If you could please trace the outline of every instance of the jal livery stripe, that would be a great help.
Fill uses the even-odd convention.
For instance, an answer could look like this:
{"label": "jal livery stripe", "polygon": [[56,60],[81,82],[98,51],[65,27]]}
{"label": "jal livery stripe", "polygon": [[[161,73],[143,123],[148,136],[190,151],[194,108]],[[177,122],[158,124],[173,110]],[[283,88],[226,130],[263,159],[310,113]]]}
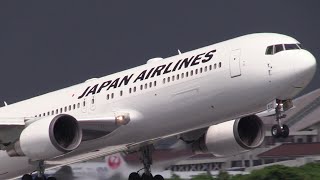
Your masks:
{"label": "jal livery stripe", "polygon": [[108,90],[112,88],[114,89],[117,88],[128,85],[131,81],[134,83],[149,79],[164,74],[172,73],[173,72],[193,66],[199,65],[199,64],[208,62],[212,59],[214,54],[217,50],[211,50],[211,51],[198,54],[198,55],[193,56],[182,59],[176,62],[171,62],[167,64],[160,65],[156,67],[153,67],[149,69],[143,70],[139,75],[134,78],[134,74],[124,76],[124,77],[113,79],[115,80],[109,80],[104,82],[100,84],[96,84],[92,86],[88,86],[84,91],[78,98],[78,99],[99,93],[104,89]]}

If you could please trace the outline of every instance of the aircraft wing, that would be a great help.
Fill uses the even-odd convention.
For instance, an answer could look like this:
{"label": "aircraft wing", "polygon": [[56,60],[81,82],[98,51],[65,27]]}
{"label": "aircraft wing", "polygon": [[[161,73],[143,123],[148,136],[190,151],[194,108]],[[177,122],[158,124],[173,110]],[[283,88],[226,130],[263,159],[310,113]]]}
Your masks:
{"label": "aircraft wing", "polygon": [[1,149],[8,144],[9,144],[12,142],[13,142],[19,138],[20,134],[24,128],[25,126],[25,118],[1,118],[0,121],[0,149]]}
{"label": "aircraft wing", "polygon": [[[82,134],[83,136],[82,141],[86,141],[96,139],[106,135],[112,132],[122,125],[127,124],[130,120],[129,114],[124,113],[117,115],[99,115],[82,117],[76,118],[82,130]],[[37,120],[42,120],[32,117],[29,118],[25,117],[19,117],[11,118],[13,117],[8,118],[0,117],[0,150],[12,143],[16,141],[20,138],[21,133],[26,126],[26,125],[34,122]],[[51,117],[54,118],[54,116]]]}
{"label": "aircraft wing", "polygon": [[63,156],[58,157],[51,160],[47,160],[46,163],[49,169],[60,167],[67,165],[73,164],[75,163],[82,162],[98,158],[121,152],[125,152],[128,151],[128,147],[125,145],[119,145],[117,146],[111,146],[104,148],[103,148],[98,151],[93,151],[81,154],[75,155],[71,155],[67,154]]}

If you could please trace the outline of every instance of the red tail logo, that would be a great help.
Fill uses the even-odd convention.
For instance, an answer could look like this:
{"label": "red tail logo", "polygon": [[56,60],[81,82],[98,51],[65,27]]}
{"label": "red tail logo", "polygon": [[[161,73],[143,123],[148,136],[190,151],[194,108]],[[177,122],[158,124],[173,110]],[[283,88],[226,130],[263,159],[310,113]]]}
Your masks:
{"label": "red tail logo", "polygon": [[111,156],[109,156],[108,160],[108,164],[110,168],[114,170],[115,169],[119,168],[119,167],[121,164],[121,160],[119,156],[113,155]]}

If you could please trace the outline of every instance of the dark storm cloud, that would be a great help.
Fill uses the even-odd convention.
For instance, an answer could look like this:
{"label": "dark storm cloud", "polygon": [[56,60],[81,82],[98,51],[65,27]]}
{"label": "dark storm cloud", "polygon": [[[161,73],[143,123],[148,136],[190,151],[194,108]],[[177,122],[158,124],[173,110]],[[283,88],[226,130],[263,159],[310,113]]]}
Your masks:
{"label": "dark storm cloud", "polygon": [[[168,57],[176,54],[178,48],[182,51],[187,51],[241,35],[257,32],[275,32],[289,35],[297,39],[319,59],[319,44],[320,20],[319,1],[230,1],[226,2],[202,1],[151,1],[120,1],[77,1],[58,3],[54,1],[0,1],[0,60],[1,64],[0,79],[1,83],[0,100],[6,100],[10,103],[81,82],[89,78],[102,76],[138,65],[143,64],[151,57]],[[307,90],[308,91],[319,87],[320,77],[318,70],[317,76]]]}

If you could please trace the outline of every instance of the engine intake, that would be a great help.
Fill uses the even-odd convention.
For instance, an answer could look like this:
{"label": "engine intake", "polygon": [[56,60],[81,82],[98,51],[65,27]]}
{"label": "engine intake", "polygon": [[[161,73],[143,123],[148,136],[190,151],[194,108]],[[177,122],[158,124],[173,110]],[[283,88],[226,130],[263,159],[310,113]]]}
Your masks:
{"label": "engine intake", "polygon": [[60,155],[64,154],[73,150],[77,148],[80,144],[82,140],[82,131],[76,119],[69,115],[61,114],[54,117],[46,117],[35,122],[26,127],[22,132],[19,139],[12,147],[7,150],[8,156],[26,156],[33,160],[41,160],[50,159]]}
{"label": "engine intake", "polygon": [[256,115],[251,115],[240,119],[229,121],[215,125],[211,126],[203,136],[195,142],[193,144],[193,150],[197,153],[211,153],[216,156],[227,156],[237,154],[259,147],[262,143],[265,137],[265,133],[262,120]]}

